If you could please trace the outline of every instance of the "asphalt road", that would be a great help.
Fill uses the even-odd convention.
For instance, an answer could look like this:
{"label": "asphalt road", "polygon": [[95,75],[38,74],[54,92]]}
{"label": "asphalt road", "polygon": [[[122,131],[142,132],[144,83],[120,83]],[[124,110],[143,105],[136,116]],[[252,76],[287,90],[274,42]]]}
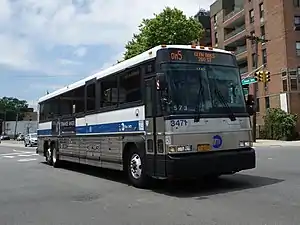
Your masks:
{"label": "asphalt road", "polygon": [[0,217],[1,225],[52,225],[68,224],[72,225],[87,224],[108,225],[143,224],[152,225],[203,224],[207,225],[216,224],[224,225],[247,224],[260,225],[264,224],[281,225],[300,225],[300,149],[289,147],[288,149],[280,147],[266,148],[257,148],[257,158],[258,167],[253,170],[231,176],[222,177],[219,181],[212,183],[178,182],[180,183],[157,182],[151,190],[141,190],[127,185],[121,173],[89,167],[80,167],[73,165],[67,165],[63,168],[55,169],[43,163],[43,159],[35,154],[35,148],[18,148],[4,147],[0,147]]}

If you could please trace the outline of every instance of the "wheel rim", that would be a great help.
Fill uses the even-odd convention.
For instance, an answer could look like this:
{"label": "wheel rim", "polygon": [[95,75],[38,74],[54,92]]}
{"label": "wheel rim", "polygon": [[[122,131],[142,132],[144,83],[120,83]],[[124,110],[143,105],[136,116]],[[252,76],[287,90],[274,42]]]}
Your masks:
{"label": "wheel rim", "polygon": [[51,157],[51,148],[48,148],[47,153],[47,160],[50,161]]}
{"label": "wheel rim", "polygon": [[130,164],[131,175],[136,179],[139,179],[141,177],[142,173],[142,162],[140,156],[138,154],[134,154],[131,159]]}
{"label": "wheel rim", "polygon": [[56,150],[57,149],[53,148],[52,156],[52,160],[55,165],[57,159],[56,158]]}

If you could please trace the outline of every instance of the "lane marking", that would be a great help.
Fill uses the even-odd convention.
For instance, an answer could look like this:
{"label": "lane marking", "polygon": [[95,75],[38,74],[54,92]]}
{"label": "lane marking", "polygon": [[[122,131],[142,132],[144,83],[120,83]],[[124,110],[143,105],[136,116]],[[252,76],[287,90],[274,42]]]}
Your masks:
{"label": "lane marking", "polygon": [[35,161],[38,159],[36,158],[30,158],[28,159],[19,159],[18,162],[22,162]]}
{"label": "lane marking", "polygon": [[23,155],[21,154],[16,156],[23,157],[28,157],[35,156],[31,154]]}
{"label": "lane marking", "polygon": [[32,151],[25,151],[13,149],[14,152],[25,153],[25,154],[32,153],[36,153]]}
{"label": "lane marking", "polygon": [[5,158],[14,158],[16,156],[2,156]]}

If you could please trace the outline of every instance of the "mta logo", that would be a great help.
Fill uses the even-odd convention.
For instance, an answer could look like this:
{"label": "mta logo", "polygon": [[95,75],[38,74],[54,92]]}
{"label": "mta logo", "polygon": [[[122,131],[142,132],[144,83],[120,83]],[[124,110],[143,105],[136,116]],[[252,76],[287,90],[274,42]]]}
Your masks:
{"label": "mta logo", "polygon": [[213,138],[213,147],[216,148],[220,148],[221,147],[223,142],[221,136],[219,135],[215,135]]}

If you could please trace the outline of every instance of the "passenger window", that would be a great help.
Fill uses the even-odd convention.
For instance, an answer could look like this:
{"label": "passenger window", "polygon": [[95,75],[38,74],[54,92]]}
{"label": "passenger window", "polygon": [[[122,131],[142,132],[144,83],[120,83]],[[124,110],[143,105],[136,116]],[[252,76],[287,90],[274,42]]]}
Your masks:
{"label": "passenger window", "polygon": [[87,106],[86,104],[87,110],[87,111],[91,111],[96,110],[96,85],[97,84],[93,83],[87,86],[86,94],[87,96],[86,95],[86,100]]}
{"label": "passenger window", "polygon": [[122,104],[140,101],[142,100],[141,85],[141,78],[140,67],[136,69],[132,70],[125,73],[126,74],[121,74],[120,79],[120,94],[119,92],[120,100],[120,104]]}
{"label": "passenger window", "polygon": [[101,87],[101,95],[100,106],[101,108],[111,106],[116,106],[118,103],[118,83],[117,76],[111,76],[104,78],[100,81]]}

